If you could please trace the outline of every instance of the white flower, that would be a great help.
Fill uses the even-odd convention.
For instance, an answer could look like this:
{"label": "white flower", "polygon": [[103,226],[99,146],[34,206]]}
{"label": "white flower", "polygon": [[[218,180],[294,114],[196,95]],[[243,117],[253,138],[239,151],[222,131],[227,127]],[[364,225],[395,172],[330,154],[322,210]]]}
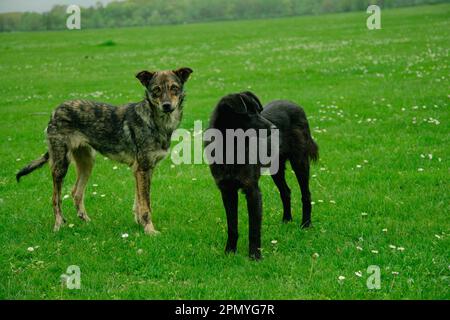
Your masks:
{"label": "white flower", "polygon": [[395,275],[399,275],[399,272],[393,271],[392,274]]}
{"label": "white flower", "polygon": [[325,201],[321,200],[318,200],[319,203],[323,203]]}
{"label": "white flower", "polygon": [[91,194],[96,195],[97,195],[97,192],[94,192]]}
{"label": "white flower", "polygon": [[101,194],[102,199],[103,197],[107,197],[106,196],[105,194]]}
{"label": "white flower", "polygon": [[65,200],[69,198],[69,195],[65,194],[67,195],[64,195],[63,200]]}
{"label": "white flower", "polygon": [[388,246],[392,249],[396,249],[396,246],[394,245],[390,245]]}
{"label": "white flower", "polygon": [[338,280],[341,281],[345,280],[346,278],[346,277],[341,275],[341,276],[338,277]]}
{"label": "white flower", "polygon": [[276,244],[279,242],[276,240],[272,240],[271,242],[272,244]]}
{"label": "white flower", "polygon": [[98,187],[98,184],[93,184],[93,187]]}
{"label": "white flower", "polygon": [[356,249],[360,251],[363,251],[363,248],[359,246],[357,246]]}
{"label": "white flower", "polygon": [[119,167],[115,166],[114,165],[113,170],[117,170],[118,168]]}
{"label": "white flower", "polygon": [[124,239],[129,237],[130,236],[126,233],[125,233],[121,235],[122,239],[123,237]]}
{"label": "white flower", "polygon": [[418,168],[418,172],[423,172],[425,170],[422,168]]}
{"label": "white flower", "polygon": [[403,251],[406,249],[403,247],[398,247],[397,250],[399,251]]}
{"label": "white flower", "polygon": [[196,178],[192,178],[192,181],[196,181],[198,179]]}
{"label": "white flower", "polygon": [[30,252],[33,252],[35,249],[33,247],[29,247],[26,249]]}
{"label": "white flower", "polygon": [[377,254],[380,252],[377,250],[371,250],[372,253]]}
{"label": "white flower", "polygon": [[441,236],[437,234],[435,234],[435,236],[437,239],[441,239]]}
{"label": "white flower", "polygon": [[387,232],[388,230],[389,229],[386,228],[382,229],[382,232]]}
{"label": "white flower", "polygon": [[357,271],[356,273],[355,271],[355,275],[358,277],[362,277],[362,272],[361,271]]}
{"label": "white flower", "polygon": [[317,253],[315,253],[311,256],[315,259],[317,259],[320,255]]}
{"label": "white flower", "polygon": [[73,228],[74,226],[74,224],[69,224],[69,228]]}
{"label": "white flower", "polygon": [[333,200],[328,201],[333,204],[335,204],[337,203]]}
{"label": "white flower", "polygon": [[137,251],[137,255],[138,253],[139,255],[143,253],[143,250],[142,249],[138,249]]}
{"label": "white flower", "polygon": [[363,213],[362,211],[361,216],[368,216],[368,213],[364,212]]}

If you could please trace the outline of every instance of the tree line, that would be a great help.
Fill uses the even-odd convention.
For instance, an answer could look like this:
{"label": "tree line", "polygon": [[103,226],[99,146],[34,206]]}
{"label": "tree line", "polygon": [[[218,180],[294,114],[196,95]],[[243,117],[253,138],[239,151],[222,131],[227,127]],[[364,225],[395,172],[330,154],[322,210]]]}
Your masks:
{"label": "tree line", "polygon": [[[327,13],[364,10],[371,4],[378,4],[383,8],[387,8],[448,2],[447,0],[302,0],[126,0],[103,5],[99,2],[94,6],[81,9],[81,22],[82,28],[107,28],[187,23],[223,20],[234,20],[320,14]],[[17,31],[60,30],[66,28],[66,21],[67,17],[66,6],[56,5],[50,11],[42,13],[31,12],[17,13],[6,13],[0,14],[0,32]]]}

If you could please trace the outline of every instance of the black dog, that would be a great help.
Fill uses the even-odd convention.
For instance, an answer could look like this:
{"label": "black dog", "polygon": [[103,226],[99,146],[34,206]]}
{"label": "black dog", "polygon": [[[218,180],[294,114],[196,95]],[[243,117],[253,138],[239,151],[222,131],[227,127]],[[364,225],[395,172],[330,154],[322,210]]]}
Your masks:
{"label": "black dog", "polygon": [[[275,101],[263,108],[258,98],[250,91],[237,94],[231,94],[221,99],[213,113],[210,122],[210,127],[219,130],[225,136],[226,129],[273,129],[275,125],[279,130],[280,143],[279,148],[279,169],[272,177],[278,188],[283,202],[284,212],[283,218],[285,222],[292,220],[290,200],[290,190],[285,179],[285,163],[289,160],[300,184],[302,194],[303,212],[302,227],[309,227],[311,223],[311,201],[309,187],[309,176],[310,160],[318,160],[318,147],[311,136],[307,119],[303,110],[296,104],[286,101]],[[238,236],[238,220],[237,216],[238,204],[238,190],[242,189],[246,196],[249,219],[249,254],[251,258],[261,259],[261,238],[262,200],[258,184],[262,163],[250,164],[246,162],[245,164],[214,163],[210,164],[212,174],[221,192],[223,201],[227,216],[228,232],[228,239],[225,252],[236,252]],[[232,152],[236,156],[238,152],[234,144],[234,150],[227,150],[227,146],[224,142],[222,151],[224,155]],[[248,153],[249,145],[246,141],[245,152]],[[244,157],[247,161],[249,157],[247,153]],[[208,141],[205,145],[209,145]]]}

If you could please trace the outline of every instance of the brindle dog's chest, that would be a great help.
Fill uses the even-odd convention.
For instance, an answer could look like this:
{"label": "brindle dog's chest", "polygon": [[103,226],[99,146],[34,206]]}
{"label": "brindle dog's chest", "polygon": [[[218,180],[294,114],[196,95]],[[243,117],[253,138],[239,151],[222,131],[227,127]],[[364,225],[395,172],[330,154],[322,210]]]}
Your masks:
{"label": "brindle dog's chest", "polygon": [[131,166],[137,164],[141,164],[146,166],[155,167],[157,163],[166,157],[169,152],[172,130],[166,130],[156,127],[151,127],[140,124],[136,126],[136,123],[131,123],[126,121],[123,126],[123,133],[124,137],[119,140],[123,143],[115,146],[115,150],[105,152],[99,151],[111,159]]}
{"label": "brindle dog's chest", "polygon": [[[168,155],[171,141],[172,130],[164,130],[152,128],[153,129],[145,132],[146,139],[143,139],[141,144],[137,145],[138,153],[137,161],[142,160],[150,165],[150,167],[155,167],[157,163],[164,159]],[[143,157],[143,159],[139,159],[139,155]]]}
{"label": "brindle dog's chest", "polygon": [[162,160],[168,155],[169,151],[168,149],[159,149],[161,150],[156,150],[149,152],[148,157],[150,163],[152,167],[156,166],[157,163]]}
{"label": "brindle dog's chest", "polygon": [[158,135],[157,135],[153,145],[153,150],[149,150],[148,156],[150,161],[153,165],[155,165],[160,161],[162,160],[169,154],[171,138],[172,134],[172,130],[166,132],[162,132]]}

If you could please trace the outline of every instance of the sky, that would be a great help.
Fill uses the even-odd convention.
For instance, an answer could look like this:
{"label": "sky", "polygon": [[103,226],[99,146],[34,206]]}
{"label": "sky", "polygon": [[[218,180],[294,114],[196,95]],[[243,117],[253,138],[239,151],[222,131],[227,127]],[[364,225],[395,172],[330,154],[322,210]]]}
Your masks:
{"label": "sky", "polygon": [[98,2],[105,4],[114,0],[0,0],[0,13],[9,12],[22,12],[27,11],[42,12],[49,11],[53,6],[57,4],[70,5],[72,4],[77,5],[84,7],[88,7],[94,5]]}

